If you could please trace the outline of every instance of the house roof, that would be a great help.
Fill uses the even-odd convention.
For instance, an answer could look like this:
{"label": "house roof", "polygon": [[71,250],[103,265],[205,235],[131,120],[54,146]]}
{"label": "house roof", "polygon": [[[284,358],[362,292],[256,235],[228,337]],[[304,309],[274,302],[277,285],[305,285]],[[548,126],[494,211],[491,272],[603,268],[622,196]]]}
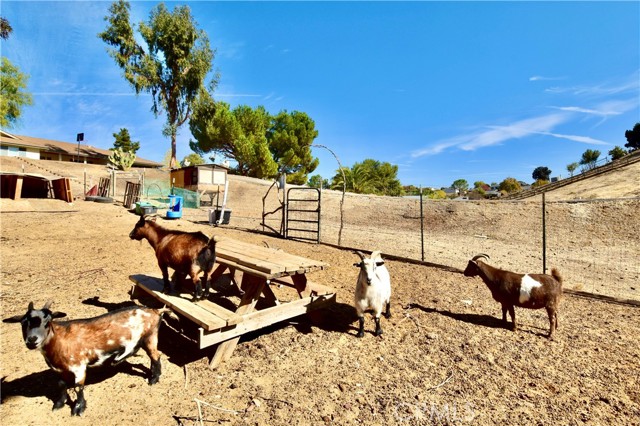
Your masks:
{"label": "house roof", "polygon": [[[71,156],[80,154],[82,156],[97,158],[107,160],[112,151],[81,144],[65,142],[45,139],[28,136],[11,134],[0,129],[0,141],[3,145],[16,146],[39,149],[48,153],[71,155]],[[163,164],[137,157],[133,166],[144,167],[161,167]]]}

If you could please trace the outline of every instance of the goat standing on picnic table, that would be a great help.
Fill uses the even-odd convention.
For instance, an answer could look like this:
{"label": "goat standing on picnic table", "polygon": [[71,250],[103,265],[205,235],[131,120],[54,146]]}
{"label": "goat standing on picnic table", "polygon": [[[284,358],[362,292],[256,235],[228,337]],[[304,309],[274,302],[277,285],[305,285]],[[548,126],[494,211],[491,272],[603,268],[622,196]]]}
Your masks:
{"label": "goat standing on picnic table", "polygon": [[80,415],[86,410],[86,401],[83,393],[87,368],[108,364],[116,365],[142,348],[151,359],[149,385],[157,383],[161,374],[160,353],[157,348],[159,330],[162,314],[171,310],[165,308],[157,310],[138,306],[128,307],[93,318],[64,321],[52,321],[67,315],[60,312],[53,312],[49,309],[52,302],[47,302],[41,310],[35,310],[31,301],[25,314],[4,319],[4,322],[21,322],[24,342],[30,350],[39,349],[49,367],[60,374],[60,394],[53,407],[54,410],[61,408],[68,401],[68,388],[77,388],[77,397],[72,409],[72,415]]}
{"label": "goat standing on picnic table", "polygon": [[[194,289],[194,301],[207,298],[210,293],[210,278],[212,274],[216,258],[216,243],[219,239],[215,236],[210,238],[201,232],[189,232],[165,229],[153,220],[143,216],[136,224],[134,228],[130,233],[130,238],[137,240],[147,239],[154,250],[161,270],[164,284],[163,292],[168,294],[172,291],[167,268],[171,267],[175,272],[173,278],[180,282],[189,275],[192,281]],[[202,272],[203,276],[199,280],[198,275]]]}
{"label": "goat standing on picnic table", "polygon": [[545,308],[548,315],[550,326],[548,337],[552,338],[554,332],[557,327],[557,312],[562,292],[562,277],[556,268],[552,268],[551,275],[543,274],[520,274],[495,268],[480,260],[480,258],[490,259],[487,254],[479,254],[470,259],[463,275],[469,277],[480,276],[491,292],[494,299],[502,305],[503,322],[507,323],[506,314],[508,310],[511,317],[514,331],[517,329],[514,305],[530,309],[538,309]]}

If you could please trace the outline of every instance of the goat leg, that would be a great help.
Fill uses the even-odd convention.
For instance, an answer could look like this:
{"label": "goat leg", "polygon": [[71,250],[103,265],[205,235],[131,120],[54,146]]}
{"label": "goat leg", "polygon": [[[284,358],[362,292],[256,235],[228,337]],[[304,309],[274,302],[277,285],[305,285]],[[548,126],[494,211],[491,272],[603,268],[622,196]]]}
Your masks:
{"label": "goat leg", "polygon": [[550,326],[549,335],[548,333],[548,338],[551,339],[555,330],[557,326],[557,316],[556,312],[552,309],[550,308],[546,308],[549,320]]}
{"label": "goat leg", "polygon": [[360,338],[364,336],[364,316],[360,316],[362,317],[359,317],[359,330],[356,336]]}
{"label": "goat leg", "polygon": [[169,280],[168,272],[168,268],[166,267],[161,266],[161,268],[163,279],[163,283],[164,283],[162,292],[165,294],[170,294],[171,292],[171,284]]}
{"label": "goat leg", "polygon": [[82,415],[86,408],[86,401],[84,397],[84,387],[83,385],[79,385],[77,393],[77,397],[76,401],[72,410],[72,415],[74,415],[78,416]]}
{"label": "goat leg", "polygon": [[68,399],[67,387],[65,382],[61,379],[58,384],[59,386],[60,393],[58,398],[54,403],[52,410],[56,410],[62,408],[66,403]]}
{"label": "goat leg", "polygon": [[516,318],[515,313],[515,309],[513,305],[509,306],[509,311],[512,321],[513,325],[512,330],[515,331],[517,330]]}
{"label": "goat leg", "polygon": [[374,321],[375,319],[375,327],[376,325],[375,332],[375,336],[380,336],[382,333],[383,332],[381,328],[380,321],[380,316],[378,315],[379,316],[375,316]]}
{"label": "goat leg", "polygon": [[149,385],[154,385],[152,384],[158,383],[160,375],[161,375],[161,362],[159,357],[157,360],[151,359],[151,376],[149,380]]}
{"label": "goat leg", "polygon": [[390,307],[390,300],[386,305],[386,311],[384,315],[388,320],[391,316]]}

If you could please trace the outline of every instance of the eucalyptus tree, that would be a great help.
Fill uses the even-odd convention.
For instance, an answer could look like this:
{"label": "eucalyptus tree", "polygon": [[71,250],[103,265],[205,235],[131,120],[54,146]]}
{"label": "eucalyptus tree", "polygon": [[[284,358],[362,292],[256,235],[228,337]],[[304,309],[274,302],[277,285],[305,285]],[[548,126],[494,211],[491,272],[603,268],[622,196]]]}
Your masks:
{"label": "eucalyptus tree", "polygon": [[151,10],[148,22],[140,22],[137,26],[139,36],[145,43],[139,44],[135,34],[136,26],[130,20],[130,3],[123,0],[119,0],[111,5],[109,9],[110,14],[104,18],[108,25],[104,32],[98,35],[109,47],[108,52],[123,71],[124,77],[134,89],[137,94],[150,93],[153,100],[152,111],[156,117],[166,112],[166,121],[162,134],[171,138],[171,151],[170,168],[176,167],[176,139],[179,128],[189,119],[193,103],[204,84],[207,75],[212,67],[214,52],[210,47],[207,34],[198,28],[188,6],[176,6],[171,13],[162,2]]}

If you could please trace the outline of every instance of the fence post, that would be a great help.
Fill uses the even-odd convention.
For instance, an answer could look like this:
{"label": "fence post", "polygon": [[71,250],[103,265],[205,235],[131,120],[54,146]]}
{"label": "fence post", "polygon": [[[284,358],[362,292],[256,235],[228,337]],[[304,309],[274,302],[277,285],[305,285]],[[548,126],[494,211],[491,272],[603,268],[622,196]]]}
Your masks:
{"label": "fence post", "polygon": [[422,185],[420,185],[420,213],[421,235],[421,259],[424,263],[425,260],[424,251],[424,224],[423,217],[424,219],[423,212],[423,196]]}
{"label": "fence post", "polygon": [[547,269],[546,266],[546,210],[545,191],[542,194],[542,253],[543,265],[543,269],[542,273],[545,274]]}

